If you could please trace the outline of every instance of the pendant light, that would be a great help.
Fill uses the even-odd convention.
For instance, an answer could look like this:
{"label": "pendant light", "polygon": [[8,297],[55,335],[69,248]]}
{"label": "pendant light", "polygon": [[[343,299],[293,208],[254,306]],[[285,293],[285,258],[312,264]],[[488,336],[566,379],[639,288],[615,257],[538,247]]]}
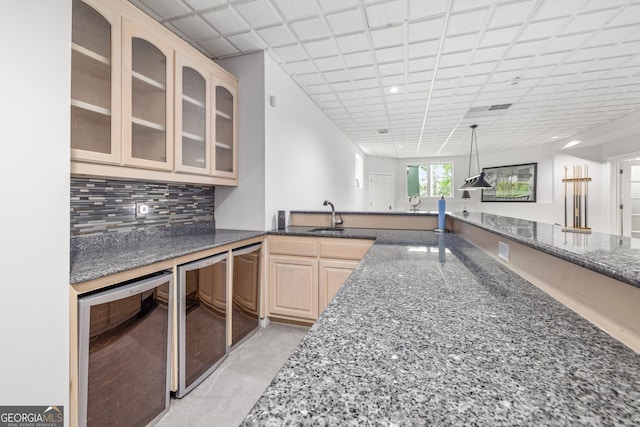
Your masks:
{"label": "pendant light", "polygon": [[[479,156],[478,152],[476,131],[477,125],[475,124],[470,126],[472,130],[469,159],[469,167],[468,176],[465,180],[465,182],[460,188],[460,190],[471,190],[487,188],[492,188],[492,185],[490,184],[484,179],[485,173],[480,170],[479,161]],[[477,175],[471,176],[471,169],[474,145],[475,145],[476,156],[477,166]]]}

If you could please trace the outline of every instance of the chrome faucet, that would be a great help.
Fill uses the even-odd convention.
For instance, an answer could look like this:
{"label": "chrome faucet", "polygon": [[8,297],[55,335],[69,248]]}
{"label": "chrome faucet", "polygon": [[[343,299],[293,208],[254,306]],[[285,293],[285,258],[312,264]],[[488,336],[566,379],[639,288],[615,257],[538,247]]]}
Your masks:
{"label": "chrome faucet", "polygon": [[336,218],[335,208],[332,202],[326,200],[323,202],[323,206],[325,206],[329,205],[331,208],[331,228],[335,228],[337,224],[343,224],[343,220],[341,214],[339,219]]}

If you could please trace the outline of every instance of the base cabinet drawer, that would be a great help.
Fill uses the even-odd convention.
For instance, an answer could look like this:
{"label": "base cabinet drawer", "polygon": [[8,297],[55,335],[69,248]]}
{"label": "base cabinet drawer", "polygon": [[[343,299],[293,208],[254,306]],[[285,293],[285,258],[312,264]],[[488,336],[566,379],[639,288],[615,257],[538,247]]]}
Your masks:
{"label": "base cabinet drawer", "polygon": [[289,318],[315,321],[318,316],[318,261],[314,259],[282,256],[270,256],[269,261],[269,311],[271,315],[282,316]]}

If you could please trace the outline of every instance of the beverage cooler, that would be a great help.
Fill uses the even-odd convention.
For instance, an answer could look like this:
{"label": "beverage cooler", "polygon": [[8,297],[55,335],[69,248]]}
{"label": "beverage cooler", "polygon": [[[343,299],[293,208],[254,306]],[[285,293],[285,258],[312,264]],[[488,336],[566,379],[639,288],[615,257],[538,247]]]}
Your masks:
{"label": "beverage cooler", "polygon": [[106,290],[100,291],[80,297],[78,301],[79,365],[78,379],[79,395],[79,425],[96,426],[143,426],[158,420],[169,409],[170,395],[170,322],[172,318],[172,272],[161,272],[150,276],[121,284]]}
{"label": "beverage cooler", "polygon": [[261,244],[257,244],[237,249],[232,252],[233,256],[233,273],[231,329],[231,342],[232,348],[250,336],[259,326],[259,306],[260,284],[260,254]]}
{"label": "beverage cooler", "polygon": [[179,266],[178,271],[177,325],[178,329],[178,385],[175,395],[180,398],[184,396],[213,372],[226,356],[227,352],[227,254],[225,253]]}

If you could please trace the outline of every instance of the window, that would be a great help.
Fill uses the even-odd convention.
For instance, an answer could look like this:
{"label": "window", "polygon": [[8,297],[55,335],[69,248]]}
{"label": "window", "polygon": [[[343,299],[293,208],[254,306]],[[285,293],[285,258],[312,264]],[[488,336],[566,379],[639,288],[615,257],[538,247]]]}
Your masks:
{"label": "window", "polygon": [[363,159],[357,152],[355,155],[355,185],[358,189],[363,187],[363,174],[364,176],[363,167]]}
{"label": "window", "polygon": [[452,163],[435,163],[431,164],[427,163],[425,164],[411,164],[407,165],[407,196],[432,197],[451,197],[453,193],[452,184]]}

